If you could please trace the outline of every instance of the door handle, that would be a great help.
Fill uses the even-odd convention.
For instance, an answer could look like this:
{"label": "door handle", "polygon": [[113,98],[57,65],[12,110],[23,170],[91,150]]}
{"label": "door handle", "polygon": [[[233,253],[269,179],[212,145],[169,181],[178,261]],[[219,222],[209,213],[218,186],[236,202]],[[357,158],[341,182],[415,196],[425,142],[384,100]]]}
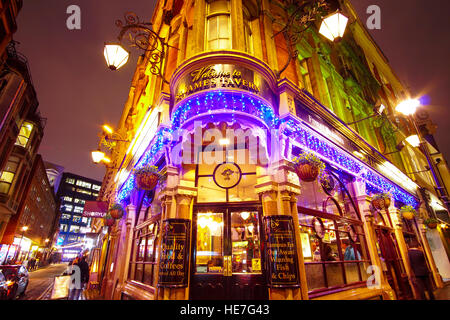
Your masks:
{"label": "door handle", "polygon": [[231,256],[224,256],[224,276],[231,277],[232,275],[232,261]]}

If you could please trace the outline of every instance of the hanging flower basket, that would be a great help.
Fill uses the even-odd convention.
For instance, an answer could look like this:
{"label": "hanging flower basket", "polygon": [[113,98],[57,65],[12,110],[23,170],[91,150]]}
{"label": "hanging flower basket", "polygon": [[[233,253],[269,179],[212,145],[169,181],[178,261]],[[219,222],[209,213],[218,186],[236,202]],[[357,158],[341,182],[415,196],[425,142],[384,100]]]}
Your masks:
{"label": "hanging flower basket", "polygon": [[325,168],[325,165],[318,157],[311,153],[304,152],[298,156],[293,158],[294,167],[298,176],[300,180],[307,182],[311,182],[316,180],[318,176],[322,176],[323,172]]}
{"label": "hanging flower basket", "polygon": [[103,219],[104,225],[108,227],[109,227],[113,226],[116,220],[109,214],[107,214]]}
{"label": "hanging flower basket", "polygon": [[371,203],[373,207],[379,210],[385,209],[389,208],[391,201],[391,195],[388,193],[378,193],[380,194],[375,194],[372,198]]}
{"label": "hanging flower basket", "polygon": [[146,166],[139,169],[135,170],[135,173],[134,173],[137,186],[140,189],[149,191],[154,189],[157,185],[157,184],[163,180],[163,175],[160,174],[158,168],[155,166]]}
{"label": "hanging flower basket", "polygon": [[405,218],[407,220],[413,220],[414,218],[417,214],[417,211],[411,206],[407,205],[402,207],[401,207],[400,211],[404,219]]}
{"label": "hanging flower basket", "polygon": [[123,207],[119,204],[115,203],[109,210],[109,213],[112,218],[115,219],[120,219],[123,217],[124,211]]}
{"label": "hanging flower basket", "polygon": [[424,223],[429,229],[434,229],[436,228],[438,224],[438,220],[433,218],[429,218],[425,220]]}

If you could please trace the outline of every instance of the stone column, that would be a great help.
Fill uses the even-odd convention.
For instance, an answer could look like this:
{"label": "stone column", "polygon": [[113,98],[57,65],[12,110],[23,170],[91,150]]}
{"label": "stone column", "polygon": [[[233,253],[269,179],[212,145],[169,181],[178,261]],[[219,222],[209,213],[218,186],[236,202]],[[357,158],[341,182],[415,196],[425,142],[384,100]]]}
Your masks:
{"label": "stone column", "polygon": [[[184,219],[188,219],[192,221],[192,205],[193,199],[196,194],[196,188],[188,187],[179,185],[172,193],[172,197],[166,198],[165,203],[166,210],[163,214],[163,220],[171,218]],[[189,279],[187,288],[158,288],[158,300],[189,300]],[[192,222],[191,223],[190,238],[188,252],[191,253],[192,239]],[[190,274],[190,263],[188,260],[188,278]],[[175,200],[175,205],[174,207],[169,199]],[[158,258],[160,255],[161,249],[159,245],[159,251]],[[158,261],[158,267],[160,262]]]}
{"label": "stone column", "polygon": [[135,223],[136,212],[136,208],[133,204],[129,204],[126,209],[127,213],[122,226],[121,239],[118,251],[118,255],[116,264],[115,277],[118,282],[113,295],[113,300],[120,300],[122,290],[124,285],[127,280],[128,276],[129,264],[131,256],[133,241],[133,230]]}
{"label": "stone column", "polygon": [[374,225],[374,218],[370,210],[370,198],[366,195],[361,195],[357,197],[357,200],[363,222],[363,227],[367,242],[371,264],[377,268],[379,272],[380,279],[380,284],[379,284],[385,298],[391,300],[395,300],[396,298],[395,292],[394,292],[388,283],[383,271],[383,267],[376,245],[378,241],[376,235]]}
{"label": "stone column", "polygon": [[395,234],[395,238],[396,238],[400,253],[408,278],[409,283],[413,293],[414,299],[420,299],[420,296],[415,287],[413,281],[414,277],[409,260],[408,255],[408,249],[404,238],[401,219],[399,217],[399,211],[394,207],[390,207],[389,211]]}
{"label": "stone column", "polygon": [[426,256],[430,265],[432,276],[434,280],[437,287],[438,288],[443,288],[444,284],[435,263],[428,241],[426,237],[426,230],[423,224],[423,220],[422,219],[418,219],[418,225],[420,240],[423,245],[423,249]]}
{"label": "stone column", "polygon": [[[262,186],[261,185],[257,186],[257,192],[261,195],[263,208],[263,216],[280,215],[291,215],[291,197],[289,193],[285,191],[279,192],[277,186],[276,182],[271,182],[270,185]],[[301,298],[300,288],[269,288],[269,299],[274,300],[300,300]],[[300,261],[297,262],[300,264]]]}
{"label": "stone column", "polygon": [[299,265],[299,272],[301,287],[300,286],[301,300],[309,300],[307,284],[306,271],[304,261],[302,246],[300,234],[300,230],[298,214],[297,199],[295,193],[291,193],[290,206],[291,204],[291,212],[293,219],[295,227],[296,233],[297,252]]}

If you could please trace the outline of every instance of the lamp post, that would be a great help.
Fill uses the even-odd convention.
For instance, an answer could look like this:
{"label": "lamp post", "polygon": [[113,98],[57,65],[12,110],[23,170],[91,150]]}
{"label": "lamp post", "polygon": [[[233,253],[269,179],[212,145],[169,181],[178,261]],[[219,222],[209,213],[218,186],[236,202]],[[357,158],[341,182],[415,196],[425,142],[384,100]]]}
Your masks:
{"label": "lamp post", "polygon": [[[424,153],[434,181],[438,190],[439,197],[442,198],[442,191],[444,189],[440,180],[436,172],[437,172],[434,162],[427,147],[426,142],[422,136],[413,116],[417,109],[421,104],[418,99],[409,99],[403,101],[396,106],[395,110],[400,113],[406,116],[412,123],[417,134],[409,136],[406,140],[413,146],[419,147],[422,152]],[[448,211],[449,209],[448,202],[444,201]]]}

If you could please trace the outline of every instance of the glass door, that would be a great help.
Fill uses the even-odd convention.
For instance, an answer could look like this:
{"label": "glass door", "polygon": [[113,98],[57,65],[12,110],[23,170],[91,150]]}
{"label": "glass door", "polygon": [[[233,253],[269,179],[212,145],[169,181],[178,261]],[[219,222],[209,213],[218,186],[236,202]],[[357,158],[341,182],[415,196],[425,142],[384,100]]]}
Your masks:
{"label": "glass door", "polygon": [[263,275],[263,265],[261,247],[261,237],[260,214],[257,208],[241,209],[224,208],[216,209],[198,208],[195,213],[193,256],[190,299],[211,299],[215,300],[222,299],[267,299],[267,291]]}

